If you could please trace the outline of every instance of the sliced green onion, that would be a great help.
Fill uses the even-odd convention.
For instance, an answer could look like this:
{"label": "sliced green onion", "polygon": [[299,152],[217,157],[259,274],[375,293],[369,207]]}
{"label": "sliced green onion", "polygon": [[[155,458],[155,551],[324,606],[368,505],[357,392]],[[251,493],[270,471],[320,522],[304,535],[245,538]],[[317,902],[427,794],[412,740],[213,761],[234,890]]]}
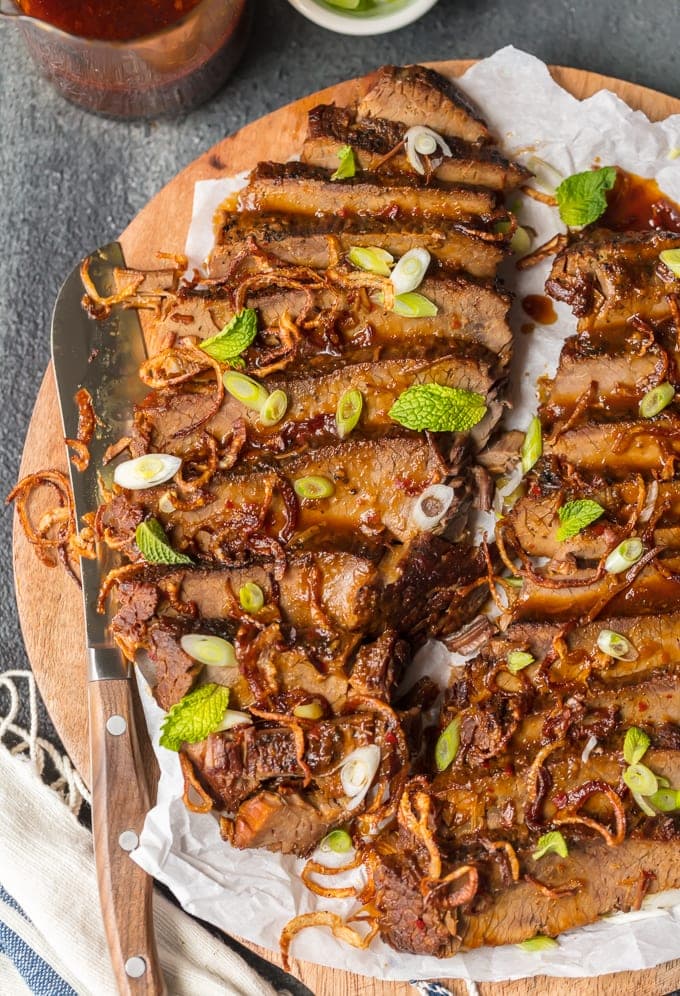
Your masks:
{"label": "sliced green onion", "polygon": [[676,277],[680,277],[680,249],[663,250],[659,255],[660,260],[671,270]]}
{"label": "sliced green onion", "polygon": [[432,485],[425,489],[414,503],[411,513],[411,519],[420,531],[429,531],[437,527],[448,511],[451,506],[455,496],[454,489],[447,485]]}
{"label": "sliced green onion", "polygon": [[358,246],[352,246],[347,255],[348,260],[355,266],[365,271],[386,277],[390,276],[390,267],[394,262],[394,257],[388,252],[381,248],[373,246],[364,247]]}
{"label": "sliced green onion", "polygon": [[434,155],[439,150],[443,156],[451,157],[452,153],[450,148],[441,135],[430,128],[422,125],[414,125],[407,130],[404,136],[404,146],[407,158],[415,170],[421,175],[425,175],[425,167],[419,155]]}
{"label": "sliced green onion", "polygon": [[438,738],[435,747],[435,763],[438,771],[442,772],[447,769],[457,756],[460,744],[460,717],[455,717],[448,725]]}
{"label": "sliced green onion", "polygon": [[511,651],[507,657],[507,666],[509,671],[514,674],[534,663],[535,659],[532,654],[522,651]]}
{"label": "sliced green onion", "polygon": [[597,638],[597,647],[604,653],[614,658],[630,662],[636,660],[639,656],[637,651],[627,638],[620,634],[610,630],[606,629],[600,631]]}
{"label": "sliced green onion", "polygon": [[430,253],[424,248],[415,248],[406,252],[400,259],[391,274],[390,278],[397,295],[403,295],[416,290],[423,281],[431,261]]}
{"label": "sliced green onion", "polygon": [[333,6],[341,9],[354,10],[360,6],[361,0],[327,0]]}
{"label": "sliced green onion", "polygon": [[257,612],[264,606],[264,593],[261,587],[254,582],[248,581],[239,589],[239,600],[242,607],[246,612],[253,613]]}
{"label": "sliced green onion", "polygon": [[559,946],[555,939],[542,935],[536,935],[536,936],[518,944],[516,946],[521,949],[528,952],[536,952],[555,948]]}
{"label": "sliced green onion", "polygon": [[300,478],[294,481],[294,490],[299,497],[310,499],[322,499],[331,497],[335,491],[334,483],[322,475],[312,475]]}
{"label": "sliced green onion", "polygon": [[222,720],[215,732],[220,731],[227,731],[235,727],[248,725],[252,725],[253,721],[250,714],[238,710],[226,709]]}
{"label": "sliced green onion", "polygon": [[352,147],[348,145],[342,145],[337,152],[337,157],[339,161],[338,167],[329,179],[335,181],[354,177],[356,173],[356,162]]}
{"label": "sliced green onion", "polygon": [[640,539],[636,537],[631,537],[621,542],[606,558],[605,565],[606,571],[611,574],[618,574],[627,570],[641,559],[644,551],[644,547]]}
{"label": "sliced green onion", "polygon": [[516,577],[513,576],[509,577],[505,577],[503,580],[505,584],[517,589],[521,588],[523,584],[523,579],[520,577]]}
{"label": "sliced green onion", "polygon": [[262,425],[270,427],[281,421],[285,414],[288,406],[288,398],[285,391],[276,388],[266,399],[259,412],[259,420]]}
{"label": "sliced green onion", "polygon": [[671,784],[669,779],[664,776],[657,775],[657,781],[660,788],[670,788]]}
{"label": "sliced green onion", "polygon": [[531,236],[525,227],[518,226],[515,231],[510,241],[510,248],[515,255],[524,256],[531,250],[532,241]]}
{"label": "sliced green onion", "polygon": [[509,220],[504,220],[498,222],[494,224],[493,229],[494,233],[499,234],[505,234],[509,233],[513,223]]}
{"label": "sliced green onion", "polygon": [[342,829],[337,829],[332,831],[323,838],[319,846],[322,851],[341,854],[348,853],[353,847],[352,839],[348,832]]}
{"label": "sliced green onion", "polygon": [[205,634],[187,634],[181,638],[180,643],[182,650],[195,660],[207,666],[222,667],[230,667],[235,666],[237,662],[233,644],[219,637]]}
{"label": "sliced green onion", "polygon": [[670,788],[659,788],[654,794],[649,797],[649,802],[660,811],[666,813],[672,812],[680,808],[680,793]]}
{"label": "sliced green onion", "polygon": [[632,765],[637,764],[642,758],[649,747],[651,742],[649,737],[646,732],[637,727],[632,727],[627,730],[624,740],[623,749],[623,755],[627,764]]}
{"label": "sliced green onion", "polygon": [[663,382],[646,393],[641,400],[639,406],[639,412],[642,417],[647,418],[651,418],[657,415],[669,405],[675,396],[675,389],[669,382]]}
{"label": "sliced green onion", "polygon": [[378,771],[381,761],[381,752],[379,747],[373,743],[362,747],[357,748],[347,756],[340,770],[340,779],[344,793],[351,801],[345,806],[350,811],[358,807],[365,797]]}
{"label": "sliced green onion", "polygon": [[438,315],[438,309],[436,305],[424,296],[417,293],[412,292],[396,295],[392,311],[397,314],[409,318],[432,317]]}
{"label": "sliced green onion", "polygon": [[537,846],[532,855],[533,859],[537,860],[549,853],[554,853],[563,858],[568,857],[568,849],[566,841],[561,832],[557,831],[551,831],[541,836],[537,842]]}
{"label": "sliced green onion", "polygon": [[313,702],[304,703],[294,707],[293,712],[296,717],[311,720],[318,720],[323,714],[323,709],[321,705],[318,701],[311,701]]}
{"label": "sliced green onion", "polygon": [[632,792],[633,799],[641,810],[648,816],[653,817],[657,815],[656,811],[652,807],[644,796],[636,792]]}
{"label": "sliced green onion", "polygon": [[628,767],[623,774],[623,779],[626,785],[634,792],[645,797],[652,796],[658,789],[658,782],[654,773],[647,767],[639,762]]}
{"label": "sliced green onion", "polygon": [[538,416],[534,416],[525,435],[521,450],[521,455],[522,469],[525,474],[533,467],[541,456],[543,451],[541,423]]}
{"label": "sliced green onion", "polygon": [[114,469],[114,482],[121,487],[130,490],[140,490],[156,486],[167,482],[175,475],[182,462],[180,458],[169,454],[157,453],[149,453],[133,459],[122,462]]}
{"label": "sliced green onion", "polygon": [[539,157],[532,154],[526,160],[525,164],[531,171],[534,175],[534,183],[537,188],[553,196],[557,188],[565,178],[553,165]]}
{"label": "sliced green onion", "polygon": [[361,392],[356,389],[350,389],[343,394],[339,400],[337,405],[335,418],[338,435],[342,440],[349,435],[359,422],[363,406],[363,398]]}
{"label": "sliced green onion", "polygon": [[258,412],[262,409],[269,397],[267,389],[257,381],[242,373],[230,370],[223,375],[223,384],[228,393],[248,407]]}

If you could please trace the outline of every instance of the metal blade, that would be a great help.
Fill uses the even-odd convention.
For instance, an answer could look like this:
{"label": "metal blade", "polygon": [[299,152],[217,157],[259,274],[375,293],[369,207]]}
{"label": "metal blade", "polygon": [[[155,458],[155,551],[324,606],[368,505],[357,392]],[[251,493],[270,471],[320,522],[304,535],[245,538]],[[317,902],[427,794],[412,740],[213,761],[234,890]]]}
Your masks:
{"label": "metal blade", "polygon": [[[91,456],[88,468],[81,473],[69,462],[77,523],[81,527],[83,514],[95,510],[100,502],[98,472],[102,472],[104,454],[109,445],[126,435],[130,427],[134,405],[147,392],[137,374],[146,352],[141,325],[135,311],[114,307],[109,318],[99,321],[90,319],[81,304],[84,290],[80,275],[80,267],[76,267],[63,284],[55,305],[52,321],[52,355],[65,437],[77,438],[78,412],[73,397],[82,386],[90,392],[98,422],[94,437],[89,447]],[[109,551],[101,549],[97,560],[80,560],[87,641],[87,646],[102,652],[90,656],[94,677],[125,677],[126,670],[108,632],[108,617],[97,612],[96,605],[101,579],[108,570],[118,564]],[[112,243],[92,253],[89,273],[99,293],[103,296],[114,294],[114,268],[126,266],[119,243]]]}

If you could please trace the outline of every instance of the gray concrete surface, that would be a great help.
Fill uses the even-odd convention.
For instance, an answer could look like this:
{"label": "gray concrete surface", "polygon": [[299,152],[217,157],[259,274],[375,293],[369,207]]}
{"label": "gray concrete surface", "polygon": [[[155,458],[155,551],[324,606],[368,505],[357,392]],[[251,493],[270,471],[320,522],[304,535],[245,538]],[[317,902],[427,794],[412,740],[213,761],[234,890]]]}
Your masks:
{"label": "gray concrete surface", "polygon": [[[255,27],[244,59],[230,82],[212,102],[183,118],[153,123],[121,123],[85,114],[59,98],[37,74],[11,25],[0,25],[0,495],[5,496],[15,480],[24,435],[48,355],[48,323],[54,297],[64,275],[85,252],[114,238],[157,190],[201,151],[247,122],[313,90],[365,72],[382,63],[483,56],[510,42],[550,62],[595,70],[680,96],[680,65],[675,4],[659,0],[443,0],[416,25],[376,38],[350,38],[330,33],[307,22],[283,0],[255,0]],[[27,665],[14,604],[11,570],[11,515],[5,511],[0,517],[0,670]],[[57,738],[43,709],[42,733]]]}

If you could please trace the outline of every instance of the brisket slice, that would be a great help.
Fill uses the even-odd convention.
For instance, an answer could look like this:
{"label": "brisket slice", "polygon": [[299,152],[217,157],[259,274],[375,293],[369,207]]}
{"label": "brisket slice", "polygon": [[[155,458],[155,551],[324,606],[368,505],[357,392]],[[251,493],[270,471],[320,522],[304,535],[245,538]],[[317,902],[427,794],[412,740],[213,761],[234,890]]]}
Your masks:
{"label": "brisket slice", "polygon": [[[211,734],[207,739],[196,744],[187,744],[184,748],[220,809],[233,814],[243,801],[265,782],[277,779],[302,783],[305,773],[298,758],[294,733],[290,726],[239,726],[228,733]],[[367,712],[306,724],[304,758],[315,784],[328,784],[341,799],[344,795],[337,771],[344,759],[355,749],[375,741],[377,732],[373,715]]]}
{"label": "brisket slice", "polygon": [[[335,171],[338,164],[338,151],[342,146],[351,145],[357,167],[362,171],[372,172],[378,168],[383,172],[415,172],[402,148],[385,162],[385,157],[402,143],[406,129],[397,122],[373,117],[356,120],[351,110],[333,105],[318,105],[309,112],[307,137],[302,150],[302,162]],[[503,191],[511,190],[527,180],[531,174],[525,168],[504,158],[497,150],[486,146],[482,147],[443,135],[453,154],[444,158],[440,152],[429,160],[433,174],[439,182],[456,184],[460,183]]]}
{"label": "brisket slice", "polygon": [[[335,369],[346,364],[374,360],[378,349],[381,359],[396,359],[408,354],[412,359],[429,358],[445,354],[452,339],[470,341],[500,356],[500,363],[507,363],[513,335],[506,320],[511,298],[490,282],[472,279],[459,274],[440,272],[428,276],[418,290],[438,307],[437,316],[407,319],[363,298],[358,292],[335,285],[312,291],[312,315],[324,329],[329,323],[331,338],[311,328],[302,338],[297,351],[287,369],[292,372]],[[188,289],[153,325],[153,334],[158,341],[171,342],[186,336],[209,337],[218,334],[234,315],[235,310],[227,291],[218,287],[208,292]],[[245,305],[258,311],[260,329],[277,330],[284,313],[294,320],[309,308],[308,291],[286,288],[279,290],[261,290],[247,296]],[[257,376],[258,357],[262,351],[261,338],[248,350],[249,370]]]}
{"label": "brisket slice", "polygon": [[[262,426],[258,414],[227,393],[216,415],[208,417],[213,405],[213,385],[204,393],[197,393],[195,384],[189,383],[169,395],[167,391],[153,392],[136,409],[137,418],[143,424],[149,450],[183,456],[199,450],[207,432],[216,440],[231,439],[238,422],[245,422],[247,438],[238,458],[262,458],[263,451],[280,456],[289,451],[337,443],[339,439],[336,418],[338,403],[348,390],[359,389],[364,400],[360,420],[352,432],[353,439],[401,433],[401,427],[389,417],[390,409],[401,394],[413,385],[434,383],[475,392],[487,399],[490,414],[471,431],[475,446],[481,446],[500,414],[500,404],[494,399],[506,373],[498,370],[495,358],[475,345],[462,341],[450,343],[450,353],[434,360],[393,360],[347,365],[329,373],[316,376],[274,374],[268,382],[270,393],[279,388],[286,392],[288,404],[284,418],[273,427]],[[204,412],[207,420],[200,421]]]}
{"label": "brisket slice", "polygon": [[261,162],[251,172],[248,184],[238,195],[238,210],[306,214],[343,212],[363,216],[377,215],[394,221],[399,217],[428,216],[459,221],[480,218],[486,221],[503,220],[506,214],[496,193],[485,188],[460,185],[442,185],[436,181],[426,184],[414,174],[357,173],[353,178],[331,180],[332,171],[298,162],[285,163]]}
{"label": "brisket slice", "polygon": [[680,247],[680,237],[676,234],[655,231],[614,233],[602,230],[586,234],[556,255],[545,289],[556,299],[567,302],[580,320],[579,327],[599,329],[626,323],[634,314],[656,323],[671,315],[668,294],[680,294],[680,282],[658,258],[661,251]]}
{"label": "brisket slice", "polygon": [[572,851],[568,863],[549,855],[532,872],[546,886],[557,889],[583,883],[577,893],[553,898],[543,894],[535,884],[526,880],[500,888],[491,896],[461,907],[447,908],[444,889],[441,902],[425,904],[419,885],[425,872],[424,864],[414,869],[400,851],[401,843],[397,840],[381,840],[375,879],[378,887],[381,937],[396,948],[418,954],[448,957],[458,951],[489,945],[518,943],[537,935],[555,936],[566,930],[590,923],[609,913],[637,908],[641,888],[654,893],[678,887],[677,840],[656,841],[651,849],[648,840],[629,839],[613,850],[597,840],[582,840]]}
{"label": "brisket slice", "polygon": [[544,447],[545,453],[569,462],[581,472],[598,475],[606,479],[620,480],[633,474],[640,474],[646,479],[660,474],[662,480],[674,476],[675,461],[680,453],[680,422],[675,405],[671,405],[655,418],[646,420],[624,420],[608,423],[589,423],[563,432],[555,441],[546,440]]}
{"label": "brisket slice", "polygon": [[334,259],[336,251],[346,253],[353,246],[380,246],[397,258],[414,248],[426,248],[441,264],[484,278],[494,277],[498,266],[507,254],[506,239],[502,236],[466,224],[431,218],[425,220],[415,217],[400,220],[398,225],[390,221],[374,217],[343,216],[336,214],[309,215],[239,212],[225,212],[221,218],[217,244],[211,253],[208,264],[210,277],[220,279],[227,275],[234,260],[252,251],[252,240],[265,251],[285,263],[325,270]]}
{"label": "brisket slice", "polygon": [[372,78],[370,88],[358,105],[358,116],[362,118],[373,117],[399,122],[407,127],[425,125],[442,134],[458,137],[468,142],[482,144],[491,141],[491,136],[479,113],[454,83],[434,70],[418,65],[403,67],[388,65],[378,69]]}
{"label": "brisket slice", "polygon": [[[629,616],[671,612],[676,608],[680,597],[680,558],[659,556],[660,569],[653,562],[645,567],[630,585],[622,575],[607,575],[582,587],[570,586],[552,588],[528,578],[524,580],[516,599],[510,606],[508,617],[513,621],[535,621],[546,620],[565,621],[577,619],[592,613],[599,615],[606,605],[607,614]],[[593,576],[593,567],[570,572],[570,577],[576,580]]]}
{"label": "brisket slice", "polygon": [[303,795],[289,787],[281,786],[276,791],[262,790],[244,802],[238,810],[233,825],[233,832],[229,838],[233,846],[240,849],[261,848],[286,854],[308,855],[331,828],[342,820],[344,808],[329,802],[321,792],[308,791]]}
{"label": "brisket slice", "polygon": [[[597,480],[595,484],[583,484],[579,489],[575,483],[565,480],[562,487],[541,489],[539,476],[530,485],[529,494],[519,499],[505,516],[506,523],[510,524],[522,549],[532,557],[547,557],[561,562],[576,557],[578,561],[598,561],[612,551],[629,533],[627,525],[636,512],[640,498],[639,480],[631,479],[606,485]],[[680,486],[674,482],[658,484],[657,506],[659,510],[659,518],[648,538],[649,546],[676,550],[680,548]],[[602,517],[573,537],[563,540],[557,538],[560,525],[559,510],[567,501],[585,499],[595,500],[606,511]],[[638,523],[636,535],[647,532],[646,523]]]}
{"label": "brisket slice", "polygon": [[[202,492],[204,504],[186,511],[165,512],[159,504],[168,489],[162,486],[136,492],[123,492],[103,507],[100,522],[117,542],[124,542],[135,560],[134,532],[126,533],[119,528],[120,517],[130,518],[133,507],[157,518],[166,529],[175,548],[202,559],[217,560],[254,553],[271,558],[273,548],[270,540],[292,544],[294,548],[318,548],[313,537],[321,529],[325,538],[324,548],[353,552],[376,549],[415,538],[419,531],[411,517],[411,508],[424,488],[448,479],[440,459],[426,441],[414,434],[410,439],[350,440],[341,445],[325,447],[294,457],[283,464],[243,474],[217,474]],[[293,482],[307,476],[323,476],[334,484],[333,499],[298,500],[292,492]],[[467,499],[466,484],[462,481],[449,513],[452,518]]]}
{"label": "brisket slice", "polygon": [[631,349],[612,348],[605,343],[595,348],[586,348],[579,337],[572,337],[565,342],[555,377],[544,385],[541,410],[542,421],[548,428],[564,422],[575,413],[577,403],[579,421],[591,419],[609,420],[627,416],[637,417],[639,403],[644,394],[667,376],[668,357],[664,349],[655,348],[637,352]]}

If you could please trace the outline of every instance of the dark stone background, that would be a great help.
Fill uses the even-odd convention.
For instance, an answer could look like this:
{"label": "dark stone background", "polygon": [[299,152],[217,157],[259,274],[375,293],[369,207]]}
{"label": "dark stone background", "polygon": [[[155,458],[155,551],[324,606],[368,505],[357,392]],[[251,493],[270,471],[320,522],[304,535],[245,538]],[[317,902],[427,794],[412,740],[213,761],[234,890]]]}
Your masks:
{"label": "dark stone background", "polygon": [[[486,56],[509,42],[553,63],[595,70],[680,96],[680,64],[675,4],[664,0],[443,0],[415,25],[376,38],[352,38],[329,33],[302,18],[283,0],[255,0],[254,30],[240,67],[221,93],[207,105],[181,118],[148,123],[123,123],[89,115],[63,101],[36,73],[11,22],[0,24],[0,436],[0,495],[5,496],[15,481],[25,432],[48,356],[49,319],[56,292],[64,276],[84,253],[115,238],[155,192],[206,148],[248,122],[311,91],[366,72],[382,63]],[[15,607],[11,567],[11,513],[0,515],[0,670],[27,665]],[[41,732],[58,742],[45,710],[41,711]]]}

